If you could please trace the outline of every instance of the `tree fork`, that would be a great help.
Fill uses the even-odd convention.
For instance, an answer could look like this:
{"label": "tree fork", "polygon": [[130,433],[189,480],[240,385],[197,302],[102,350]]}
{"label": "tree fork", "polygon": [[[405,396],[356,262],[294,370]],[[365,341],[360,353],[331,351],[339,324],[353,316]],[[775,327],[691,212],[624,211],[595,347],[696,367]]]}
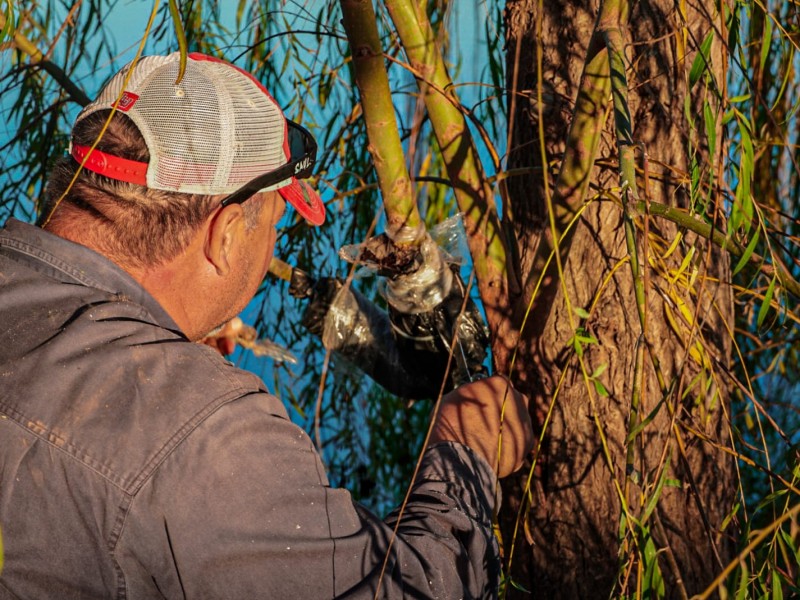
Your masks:
{"label": "tree fork", "polygon": [[[504,230],[500,225],[492,188],[485,174],[462,110],[423,4],[416,4],[410,0],[387,0],[386,5],[406,53],[418,78],[418,82],[433,130],[438,142],[459,209],[464,215],[469,249],[472,257],[481,298],[486,309],[493,342],[500,340],[500,325],[507,318],[510,295],[516,296],[519,292],[519,266],[508,246],[516,240],[506,240]],[[496,368],[505,371],[504,353],[499,346],[507,347],[515,344],[517,333],[512,323],[512,331],[502,331],[502,344],[495,344]]]}

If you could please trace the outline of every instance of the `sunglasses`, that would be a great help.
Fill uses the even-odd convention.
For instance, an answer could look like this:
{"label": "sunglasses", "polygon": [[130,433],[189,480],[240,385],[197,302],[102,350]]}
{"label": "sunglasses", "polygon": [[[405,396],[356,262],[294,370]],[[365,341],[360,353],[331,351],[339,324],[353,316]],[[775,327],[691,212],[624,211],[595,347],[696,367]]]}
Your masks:
{"label": "sunglasses", "polygon": [[287,130],[290,155],[288,163],[272,171],[263,174],[249,181],[243,186],[223,199],[221,203],[222,207],[243,202],[261,190],[293,177],[297,179],[305,179],[311,176],[316,159],[317,145],[315,140],[309,131],[293,121],[287,119],[288,131]]}

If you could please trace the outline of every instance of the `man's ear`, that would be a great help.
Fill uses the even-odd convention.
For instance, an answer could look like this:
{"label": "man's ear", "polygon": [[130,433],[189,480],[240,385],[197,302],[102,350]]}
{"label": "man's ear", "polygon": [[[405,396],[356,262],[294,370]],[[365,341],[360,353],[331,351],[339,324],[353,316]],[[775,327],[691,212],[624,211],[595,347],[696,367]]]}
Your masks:
{"label": "man's ear", "polygon": [[244,230],[244,213],[240,204],[232,204],[222,208],[214,213],[209,219],[204,250],[208,261],[213,265],[218,275],[225,276],[231,271],[231,255],[237,244],[241,241]]}

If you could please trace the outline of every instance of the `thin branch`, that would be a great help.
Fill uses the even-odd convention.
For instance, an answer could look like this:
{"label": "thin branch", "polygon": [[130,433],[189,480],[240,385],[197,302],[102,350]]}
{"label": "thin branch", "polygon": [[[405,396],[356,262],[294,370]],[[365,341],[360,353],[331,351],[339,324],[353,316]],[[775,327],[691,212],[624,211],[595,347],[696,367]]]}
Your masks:
{"label": "thin branch", "polygon": [[[15,31],[13,37],[13,46],[30,57],[31,66],[38,66],[49,74],[69,95],[72,100],[82,106],[88,105],[91,101],[84,91],[76,85],[64,71],[63,69],[46,58],[33,42],[32,42],[19,31]],[[5,16],[0,12],[0,29],[4,28],[6,21]]]}
{"label": "thin branch", "polygon": [[[744,255],[746,249],[725,233],[715,228],[710,224],[695,218],[684,210],[650,201],[647,206],[650,214],[662,217],[703,237],[710,240],[720,248],[727,251],[733,256],[740,258]],[[759,255],[754,253],[748,258],[748,263],[757,267],[760,272],[769,277],[776,277],[783,288],[800,300],[800,284],[780,263],[776,266],[768,263]],[[634,203],[633,208],[636,212],[643,213],[645,209],[645,201]]]}

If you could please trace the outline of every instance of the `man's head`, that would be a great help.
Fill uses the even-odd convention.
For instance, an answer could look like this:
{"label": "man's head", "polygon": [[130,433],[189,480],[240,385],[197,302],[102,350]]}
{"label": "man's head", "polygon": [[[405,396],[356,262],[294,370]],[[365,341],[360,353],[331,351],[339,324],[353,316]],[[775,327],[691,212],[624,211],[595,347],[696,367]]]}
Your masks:
{"label": "man's head", "polygon": [[[179,54],[146,57],[116,74],[95,100],[80,113],[73,129],[70,154],[57,164],[48,184],[43,223],[53,232],[98,250],[134,274],[151,273],[193,250],[203,253],[214,249],[214,228],[226,244],[241,242],[271,256],[274,243],[274,218],[282,213],[285,199],[312,225],[322,224],[326,212],[318,195],[301,179],[310,175],[317,146],[308,131],[286,119],[275,101],[255,78],[230,64],[198,54],[189,54],[184,75],[179,78]],[[264,256],[248,256],[249,263],[236,263],[236,268],[250,268],[263,278]],[[257,229],[272,229],[271,242],[245,240]],[[226,223],[241,231],[241,240],[224,236],[220,229]],[[234,273],[251,288],[255,274]],[[223,244],[217,250],[231,250]]]}
{"label": "man's head", "polygon": [[[59,164],[48,186],[48,204],[42,214],[47,218],[66,191],[63,201],[94,216],[105,229],[122,219],[126,230],[145,228],[149,237],[174,238],[181,223],[191,225],[215,208],[212,196],[234,196],[233,202],[243,202],[259,191],[277,190],[313,226],[324,222],[324,206],[318,196],[299,178],[310,176],[317,146],[306,130],[286,119],[277,104],[262,85],[249,74],[228,63],[199,54],[189,54],[184,75],[179,79],[179,53],[166,56],[150,56],[126,66],[109,81],[96,100],[80,113],[73,128],[70,156]],[[132,259],[139,262],[153,259],[134,245]],[[164,239],[165,253],[182,244]],[[171,211],[170,197],[183,208]],[[81,172],[71,187],[70,183],[79,167]],[[113,108],[115,116],[105,125]],[[161,231],[160,222],[167,226]]]}

